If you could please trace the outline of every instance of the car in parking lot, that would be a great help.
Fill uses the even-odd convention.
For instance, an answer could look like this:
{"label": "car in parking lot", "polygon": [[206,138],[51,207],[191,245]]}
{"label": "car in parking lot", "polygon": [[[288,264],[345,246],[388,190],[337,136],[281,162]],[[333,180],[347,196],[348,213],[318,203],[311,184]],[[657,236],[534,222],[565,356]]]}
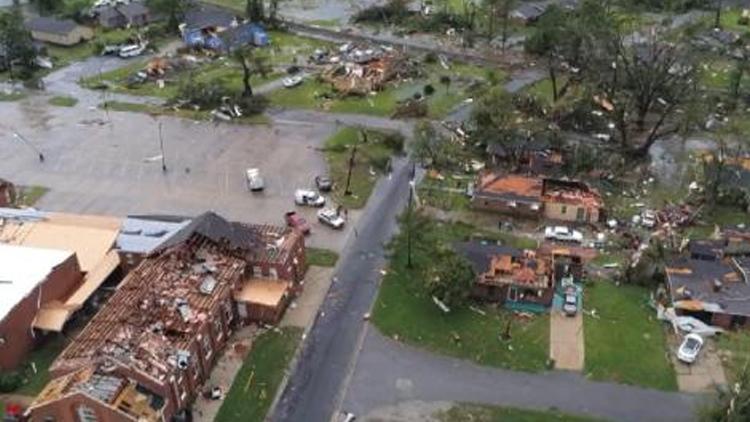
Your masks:
{"label": "car in parking lot", "polygon": [[248,168],[246,171],[246,182],[249,190],[253,192],[262,191],[264,188],[264,181],[258,168]]}
{"label": "car in parking lot", "polygon": [[578,311],[578,304],[577,291],[575,287],[568,287],[565,291],[563,307],[562,308],[566,316],[575,316]]}
{"label": "car in parking lot", "polygon": [[297,230],[306,235],[310,233],[311,229],[308,223],[305,218],[300,215],[295,211],[289,211],[285,213],[285,221],[288,226],[293,228]]}
{"label": "car in parking lot", "polygon": [[295,191],[295,202],[297,205],[301,205],[317,207],[321,207],[325,205],[325,198],[316,192],[309,190],[299,189]]}
{"label": "car in parking lot", "polygon": [[576,230],[571,229],[565,226],[550,226],[545,228],[545,239],[552,240],[567,242],[573,242],[578,243],[582,242],[583,238],[582,233]]}
{"label": "car in parking lot", "polygon": [[320,222],[323,224],[335,229],[342,229],[345,224],[345,220],[335,209],[331,208],[326,208],[318,211],[317,215]]}
{"label": "car in parking lot", "polygon": [[694,333],[690,333],[684,338],[677,352],[677,358],[684,363],[690,364],[695,362],[701,349],[702,349],[704,342],[703,338],[699,335]]}
{"label": "car in parking lot", "polygon": [[333,186],[333,183],[330,177],[326,175],[319,175],[315,177],[315,183],[318,190],[322,192],[330,192]]}

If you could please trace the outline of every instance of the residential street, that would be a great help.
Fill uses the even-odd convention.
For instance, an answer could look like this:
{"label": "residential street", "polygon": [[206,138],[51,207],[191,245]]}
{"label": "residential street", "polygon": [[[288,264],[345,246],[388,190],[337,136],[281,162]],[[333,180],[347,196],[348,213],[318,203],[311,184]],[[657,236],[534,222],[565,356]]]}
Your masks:
{"label": "residential street", "polygon": [[405,159],[395,161],[392,177],[381,178],[369,202],[369,206],[357,224],[357,229],[349,240],[339,262],[334,281],[319,312],[317,320],[308,335],[297,366],[271,419],[275,421],[328,421],[337,406],[341,390],[354,362],[365,323],[363,317],[369,310],[378,288],[381,270],[385,264],[383,244],[388,241],[396,229],[396,217],[405,204],[411,167]]}
{"label": "residential street", "polygon": [[[341,410],[351,412],[366,420],[370,413],[382,408],[409,401],[452,401],[542,409],[555,408],[561,411],[626,422],[683,422],[695,420],[695,408],[701,401],[701,397],[686,394],[665,392],[617,384],[590,381],[575,373],[561,371],[538,374],[524,373],[479,366],[467,361],[435,355],[383,337],[374,327],[370,325]],[[307,420],[323,421],[328,419],[312,418]]]}

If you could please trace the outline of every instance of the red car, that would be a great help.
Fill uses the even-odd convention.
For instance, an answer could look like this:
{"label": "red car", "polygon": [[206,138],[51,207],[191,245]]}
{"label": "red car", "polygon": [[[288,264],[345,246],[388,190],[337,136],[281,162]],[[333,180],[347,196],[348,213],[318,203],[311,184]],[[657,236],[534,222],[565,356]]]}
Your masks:
{"label": "red car", "polygon": [[309,234],[311,229],[309,225],[306,220],[295,211],[290,211],[285,213],[285,220],[287,225],[298,230],[305,235]]}

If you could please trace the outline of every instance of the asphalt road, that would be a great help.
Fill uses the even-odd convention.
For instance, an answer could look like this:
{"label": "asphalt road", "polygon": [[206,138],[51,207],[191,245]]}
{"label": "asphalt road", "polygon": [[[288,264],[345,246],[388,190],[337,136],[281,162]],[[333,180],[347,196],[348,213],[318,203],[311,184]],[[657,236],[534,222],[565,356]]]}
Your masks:
{"label": "asphalt road", "polygon": [[385,265],[384,245],[396,230],[396,217],[406,204],[410,167],[405,159],[395,160],[392,176],[381,178],[369,201],[370,205],[358,223],[357,228],[346,247],[342,256],[332,285],[304,345],[297,365],[271,419],[275,421],[328,421],[337,407],[345,380],[353,367],[364,326],[363,314],[367,313],[377,292],[381,270]]}
{"label": "asphalt road", "polygon": [[701,396],[653,390],[618,384],[591,381],[576,373],[560,371],[537,374],[518,372],[480,366],[467,361],[438,355],[402,344],[384,337],[373,327],[368,327],[367,334],[342,406],[343,410],[352,412],[366,421],[368,415],[386,407],[406,404],[414,401],[431,402],[444,401],[467,402],[545,410],[553,408],[566,412],[614,421],[631,422],[688,422],[696,419],[696,407],[703,401]]}

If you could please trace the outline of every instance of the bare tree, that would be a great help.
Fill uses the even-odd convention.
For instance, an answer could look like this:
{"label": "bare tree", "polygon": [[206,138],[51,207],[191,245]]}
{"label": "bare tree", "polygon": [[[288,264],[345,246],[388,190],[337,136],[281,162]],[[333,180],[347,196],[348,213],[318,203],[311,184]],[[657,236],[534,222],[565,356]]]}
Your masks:
{"label": "bare tree", "polygon": [[243,72],[243,76],[242,80],[244,89],[242,95],[244,97],[252,97],[254,94],[250,81],[252,75],[257,73],[265,77],[270,71],[270,67],[268,66],[266,57],[255,53],[254,48],[250,46],[246,46],[235,50],[232,54],[234,59],[241,65]]}
{"label": "bare tree", "polygon": [[[642,44],[630,45],[621,42],[613,66],[617,76],[608,81],[606,78],[600,81],[604,92],[610,93],[614,110],[612,114],[622,147],[634,156],[645,156],[656,140],[670,134],[677,132],[682,126],[679,118],[693,101],[696,88],[696,67],[691,62],[684,46],[665,43],[653,37]],[[639,145],[631,145],[638,138],[642,139]]]}

